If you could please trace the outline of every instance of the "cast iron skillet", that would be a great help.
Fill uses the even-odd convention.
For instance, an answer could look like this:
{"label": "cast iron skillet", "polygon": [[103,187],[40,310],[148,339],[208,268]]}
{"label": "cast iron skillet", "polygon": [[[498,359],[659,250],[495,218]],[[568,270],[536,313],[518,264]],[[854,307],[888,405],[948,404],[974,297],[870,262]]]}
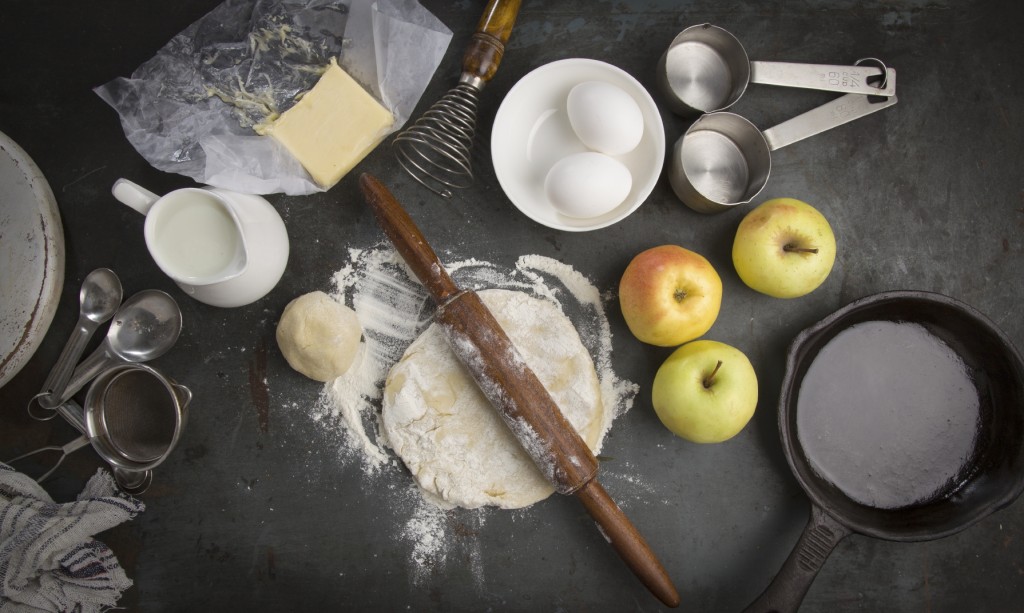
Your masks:
{"label": "cast iron skillet", "polygon": [[[1015,500],[1024,486],[1024,364],[1008,338],[980,313],[965,304],[939,294],[913,291],[895,291],[866,297],[844,307],[798,335],[789,348],[779,407],[779,423],[784,452],[794,474],[812,502],[809,522],[790,556],[766,590],[745,610],[753,612],[796,611],[820,568],[839,541],[852,532],[892,541],[922,541],[948,536],[964,529]],[[797,403],[802,381],[821,349],[841,332],[857,324],[872,321],[917,323],[944,342],[961,358],[978,392],[979,410],[975,446],[956,485],[930,499],[894,508],[882,508],[859,503],[813,468],[814,461],[797,437]]]}

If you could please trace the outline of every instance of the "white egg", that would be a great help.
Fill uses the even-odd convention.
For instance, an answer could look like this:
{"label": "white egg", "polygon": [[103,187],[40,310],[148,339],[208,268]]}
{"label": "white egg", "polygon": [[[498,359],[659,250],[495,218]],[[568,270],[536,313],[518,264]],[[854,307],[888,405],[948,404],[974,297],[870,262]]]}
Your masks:
{"label": "white egg", "polygon": [[576,218],[590,218],[602,215],[614,209],[622,203],[630,193],[632,186],[632,176],[628,168],[617,160],[601,153],[591,151],[569,155],[558,161],[550,170],[545,179],[545,192],[552,205],[563,215]]}
{"label": "white egg", "polygon": [[577,136],[588,148],[610,155],[621,155],[629,152],[637,147],[642,139],[644,131],[644,120],[642,111],[633,97],[622,89],[610,83],[598,81],[586,81],[578,84],[571,89],[567,98],[567,112],[570,123]]}

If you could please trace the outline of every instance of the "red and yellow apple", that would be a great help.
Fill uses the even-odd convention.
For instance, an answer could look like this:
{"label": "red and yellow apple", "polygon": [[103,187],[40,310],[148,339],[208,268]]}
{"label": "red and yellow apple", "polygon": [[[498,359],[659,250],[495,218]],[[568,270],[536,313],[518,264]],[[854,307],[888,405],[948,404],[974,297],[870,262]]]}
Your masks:
{"label": "red and yellow apple", "polygon": [[701,255],[677,245],[662,245],[644,251],[635,256],[624,272],[619,285],[619,297],[622,313],[630,330],[640,341],[654,345],[667,347],[676,346],[702,336],[711,328],[719,313],[722,297],[722,281],[712,265]]}
{"label": "red and yellow apple", "polygon": [[778,298],[794,298],[810,293],[824,282],[832,269],[836,255],[836,243],[834,234],[826,218],[810,204],[791,198],[778,198],[766,201],[748,213],[738,227],[733,246],[732,257],[736,271],[743,282],[756,291]]}
{"label": "red and yellow apple", "polygon": [[754,414],[758,398],[758,386],[756,374],[748,358],[739,350],[727,344],[709,340],[699,340],[684,345],[675,350],[659,368],[654,379],[652,391],[653,406],[662,423],[677,436],[698,443],[716,443],[730,439],[742,430]]}

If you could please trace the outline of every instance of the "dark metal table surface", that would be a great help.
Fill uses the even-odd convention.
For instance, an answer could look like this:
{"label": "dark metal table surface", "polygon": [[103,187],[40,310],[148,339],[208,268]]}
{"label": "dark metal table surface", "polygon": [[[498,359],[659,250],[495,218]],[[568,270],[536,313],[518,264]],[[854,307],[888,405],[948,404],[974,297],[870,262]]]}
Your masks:
{"label": "dark metal table surface", "polygon": [[[1024,348],[1024,319],[1020,315],[1024,261],[1024,55],[1021,50],[1024,4],[1001,1],[895,0],[884,2],[557,1],[525,2],[497,77],[482,94],[480,126],[486,133],[505,93],[532,68],[565,57],[591,57],[622,67],[653,92],[657,58],[685,26],[708,21],[736,33],[754,59],[842,63],[876,55],[898,69],[899,105],[775,153],[773,176],[759,199],[788,195],[813,203],[831,220],[840,245],[835,269],[822,287],[805,298],[777,301],[744,287],[730,263],[731,238],[748,205],[714,217],[695,214],[676,200],[664,176],[639,211],[612,227],[590,233],[567,233],[542,227],[519,213],[502,193],[484,150],[475,185],[443,203],[408,180],[384,145],[327,193],[303,197],[269,196],[287,224],[292,250],[285,277],[269,295],[246,308],[220,309],[194,302],[162,275],[145,251],[141,216],[113,201],[109,187],[122,176],[160,192],[192,184],[187,178],[154,170],[127,143],[116,115],[90,89],[132,71],[174,35],[215,5],[215,0],[168,2],[16,2],[0,8],[0,129],[27,150],[44,172],[59,203],[67,249],[66,278],[58,312],[40,350],[0,393],[0,457],[73,436],[64,423],[32,421],[24,410],[75,324],[78,288],[86,272],[105,265],[120,274],[127,292],[153,287],[171,292],[185,312],[179,345],[154,364],[196,392],[181,447],[158,470],[141,516],[102,535],[135,583],[120,604],[139,611],[486,610],[617,611],[661,608],[611,551],[574,499],[555,496],[522,511],[452,511],[447,514],[448,555],[424,572],[412,562],[412,543],[395,538],[412,513],[394,492],[407,491],[410,477],[403,469],[369,480],[357,463],[341,461],[338,445],[308,414],[322,387],[289,369],[275,346],[274,329],[285,303],[301,293],[331,288],[331,276],[347,261],[348,249],[375,246],[382,238],[357,189],[357,171],[371,171],[387,182],[445,257],[484,259],[510,265],[522,254],[541,254],[570,264],[608,295],[616,373],[641,387],[633,408],[616,421],[605,446],[605,485],[655,547],[682,593],[684,611],[737,611],[758,595],[781,566],[807,520],[809,503],[789,471],[778,438],[776,405],[787,345],[797,332],[855,298],[890,289],[932,290],[963,300],[986,314]],[[760,403],[751,424],[732,441],[704,447],[677,439],[660,424],[649,403],[652,378],[669,350],[643,345],[630,335],[614,300],[618,279],[633,254],[669,242],[706,255],[724,279],[723,311],[708,337],[737,346],[750,356],[760,379]],[[802,611],[1012,611],[1024,609],[1024,508],[1019,501],[963,532],[935,542],[895,543],[854,535],[839,544],[807,595]],[[483,2],[425,3],[454,32],[451,47],[419,105],[422,110],[453,85],[465,44],[481,13]],[[735,109],[763,127],[829,100],[830,94],[753,86]],[[70,500],[102,463],[91,451],[77,453],[47,486],[58,499]],[[662,106],[667,142],[673,142],[689,125]]]}

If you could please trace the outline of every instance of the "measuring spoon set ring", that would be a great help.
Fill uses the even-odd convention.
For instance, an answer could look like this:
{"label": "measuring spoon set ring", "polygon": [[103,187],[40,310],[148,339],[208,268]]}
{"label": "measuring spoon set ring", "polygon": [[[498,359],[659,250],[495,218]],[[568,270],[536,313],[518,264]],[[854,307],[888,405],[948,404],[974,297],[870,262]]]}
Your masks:
{"label": "measuring spoon set ring", "polygon": [[[108,268],[93,270],[85,279],[80,292],[80,316],[76,327],[43,385],[42,390],[29,401],[28,412],[36,420],[47,420],[59,414],[80,432],[81,436],[65,445],[44,447],[10,460],[8,464],[45,451],[61,451],[60,459],[37,481],[43,481],[55,471],[67,455],[88,444],[110,465],[119,487],[132,494],[142,493],[152,481],[152,469],[163,461],[175,447],[187,419],[187,409],[192,397],[191,391],[144,363],[164,355],[177,342],[182,326],[181,310],[171,296],[159,290],[142,290],[122,302],[123,290],[117,275]],[[98,327],[111,321],[107,335],[95,351],[79,363],[86,346]],[[82,406],[71,398],[91,383]]]}
{"label": "measuring spoon set ring", "polygon": [[[706,23],[687,28],[677,35],[659,61],[657,84],[672,111],[684,117],[696,117],[694,122],[672,147],[668,172],[673,191],[690,208],[703,213],[721,212],[754,199],[766,185],[770,174],[772,151],[896,104],[896,71],[876,58],[863,58],[851,66],[751,61],[739,40],[723,28]],[[726,110],[738,101],[751,83],[839,92],[845,95],[764,131],[742,116]]]}

